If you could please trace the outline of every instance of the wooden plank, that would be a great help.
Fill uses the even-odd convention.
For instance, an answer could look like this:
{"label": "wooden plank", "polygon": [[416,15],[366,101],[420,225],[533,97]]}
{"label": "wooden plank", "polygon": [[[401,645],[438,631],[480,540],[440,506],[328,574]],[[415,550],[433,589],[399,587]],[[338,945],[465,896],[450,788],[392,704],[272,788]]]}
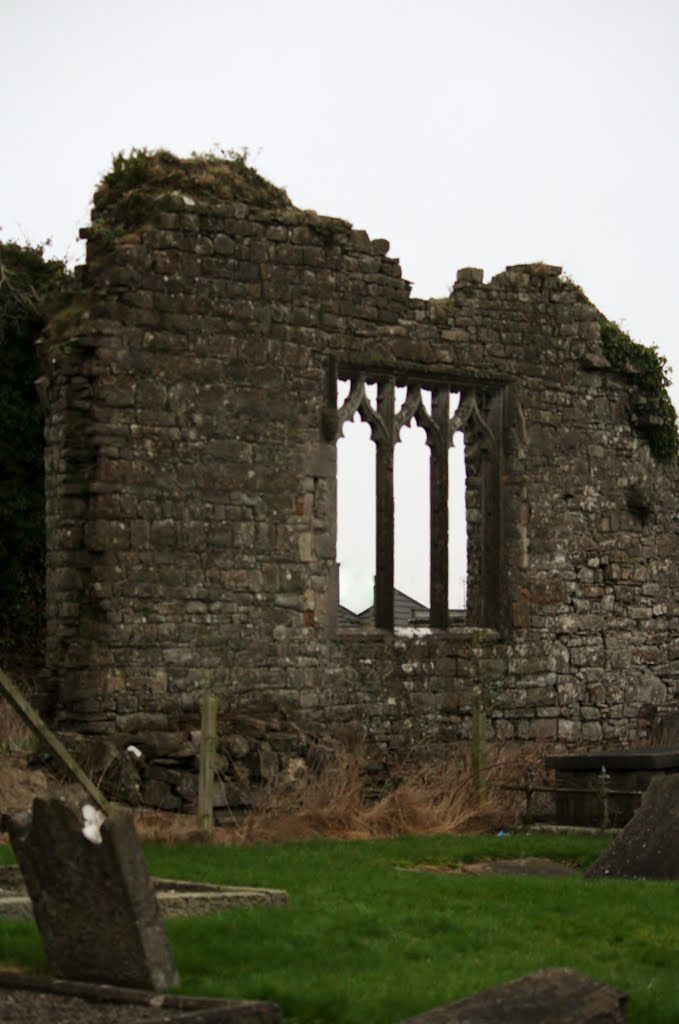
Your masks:
{"label": "wooden plank", "polygon": [[475,799],[479,805],[483,804],[486,798],[486,781],[485,732],[486,724],[482,693],[478,689],[474,694],[472,700],[472,775]]}
{"label": "wooden plank", "polygon": [[47,745],[73,779],[81,785],[99,808],[108,815],[111,809],[110,804],[97,787],[78,764],[60,740],[49,728],[39,714],[22,694],[7,674],[0,670],[0,691],[3,695],[41,741]]}
{"label": "wooden plank", "polygon": [[200,829],[208,834],[212,834],[214,827],[214,779],[216,760],[217,719],[217,700],[214,695],[206,692],[203,696],[201,708],[201,729],[199,791],[198,812]]}

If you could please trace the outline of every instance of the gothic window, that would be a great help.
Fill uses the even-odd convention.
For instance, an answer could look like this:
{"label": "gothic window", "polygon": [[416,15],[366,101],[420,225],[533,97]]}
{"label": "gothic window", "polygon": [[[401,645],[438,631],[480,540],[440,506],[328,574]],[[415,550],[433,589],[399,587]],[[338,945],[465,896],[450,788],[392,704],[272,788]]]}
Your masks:
{"label": "gothic window", "polygon": [[[449,484],[449,451],[460,431],[464,436],[467,479],[468,621],[478,625],[496,625],[501,611],[501,590],[502,504],[500,490],[500,445],[502,430],[502,404],[500,391],[446,381],[396,377],[392,375],[340,366],[331,368],[325,423],[326,440],[335,442],[342,438],[344,425],[358,419],[369,428],[375,447],[375,560],[374,625],[391,631],[394,626],[394,457],[402,429],[413,422],[424,431],[429,449],[429,626],[445,630],[449,624]],[[450,397],[458,392],[460,401],[455,409]]]}

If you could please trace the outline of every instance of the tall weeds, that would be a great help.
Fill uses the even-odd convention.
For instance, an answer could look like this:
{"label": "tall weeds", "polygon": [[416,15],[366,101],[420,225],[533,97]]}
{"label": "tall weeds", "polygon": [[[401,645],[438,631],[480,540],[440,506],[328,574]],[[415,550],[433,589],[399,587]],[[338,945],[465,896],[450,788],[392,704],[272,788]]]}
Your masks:
{"label": "tall weeds", "polygon": [[[515,826],[525,809],[525,798],[520,791],[505,788],[522,784],[527,766],[540,767],[547,751],[538,744],[489,744],[487,750],[486,797],[481,805],[477,799],[469,747],[458,745],[444,758],[417,761],[414,757],[394,769],[378,788],[372,780],[364,754],[341,746],[324,751],[319,759],[309,758],[310,769],[293,779],[282,775],[262,789],[254,808],[239,822],[215,828],[211,839],[217,843],[249,843],[298,841],[318,837],[353,839],[387,837],[402,835],[429,835],[487,831]],[[137,830],[144,839],[168,842],[183,842],[203,838],[194,817],[145,809],[135,812]]]}
{"label": "tall weeds", "polygon": [[340,747],[315,771],[310,771],[294,782],[275,781],[263,793],[257,805],[236,830],[237,841],[246,842],[299,840],[320,836],[352,839],[414,834],[436,834],[485,830],[516,823],[522,810],[522,794],[500,787],[520,784],[528,763],[542,761],[545,752],[536,746],[490,745],[487,752],[486,799],[480,804],[475,793],[470,751],[465,747],[456,747],[447,758],[418,762],[414,760],[395,769],[377,795],[368,782],[365,757]]}

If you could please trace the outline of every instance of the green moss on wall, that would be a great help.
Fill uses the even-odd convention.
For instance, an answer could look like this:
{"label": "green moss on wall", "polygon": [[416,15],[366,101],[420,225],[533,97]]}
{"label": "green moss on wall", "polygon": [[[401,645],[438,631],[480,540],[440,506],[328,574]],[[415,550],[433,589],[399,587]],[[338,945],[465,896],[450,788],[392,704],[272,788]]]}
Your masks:
{"label": "green moss on wall", "polygon": [[229,151],[224,154],[192,154],[190,158],[182,159],[165,150],[132,149],[128,155],[121,152],[114,157],[112,168],[105,176],[95,196],[93,226],[99,234],[116,229],[121,233],[132,231],[147,221],[152,199],[162,192],[180,191],[196,199],[205,198],[216,200],[234,199],[274,207],[291,206],[287,192],[264,179],[247,161],[247,150],[240,153]]}
{"label": "green moss on wall", "polygon": [[677,431],[677,415],[668,392],[670,380],[666,359],[660,354],[655,346],[646,346],[636,342],[618,325],[609,320],[599,312],[598,317],[604,354],[614,368],[634,380],[639,396],[634,404],[635,425],[646,438],[655,456],[660,459],[667,460],[676,457],[679,450],[679,441]]}

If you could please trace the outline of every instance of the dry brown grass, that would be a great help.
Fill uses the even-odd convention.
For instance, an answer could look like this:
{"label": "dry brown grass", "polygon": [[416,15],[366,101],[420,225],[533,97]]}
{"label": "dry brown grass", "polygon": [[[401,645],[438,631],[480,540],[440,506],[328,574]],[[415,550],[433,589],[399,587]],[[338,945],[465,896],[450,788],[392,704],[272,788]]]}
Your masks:
{"label": "dry brown grass", "polygon": [[306,839],[319,836],[352,839],[407,835],[482,831],[517,822],[523,805],[521,795],[499,787],[521,782],[528,763],[541,760],[545,753],[533,746],[493,745],[487,749],[486,798],[479,802],[475,789],[469,748],[459,745],[449,757],[417,763],[414,759],[393,772],[379,796],[375,796],[366,784],[365,759],[355,752],[338,748],[318,772],[312,772],[294,783],[275,782],[264,792],[258,805],[235,831],[240,842],[273,842]]}
{"label": "dry brown grass", "polygon": [[141,808],[134,811],[135,829],[143,841],[170,843],[168,844],[203,841],[209,839],[217,843],[229,844],[238,841],[231,828],[215,828],[212,836],[208,836],[198,827],[196,816],[147,808]]}
{"label": "dry brown grass", "polygon": [[[249,843],[298,841],[318,837],[349,839],[486,831],[515,825],[526,805],[521,794],[501,787],[521,784],[527,765],[540,766],[546,751],[539,745],[491,744],[487,749],[486,797],[480,804],[475,791],[469,748],[460,744],[447,758],[416,763],[415,759],[395,770],[377,795],[370,784],[365,757],[356,752],[340,747],[327,752],[317,768],[294,781],[281,777],[262,790],[257,806],[240,823],[214,829],[213,843]],[[177,842],[205,839],[194,817],[143,809],[135,814],[137,828],[143,839]]]}
{"label": "dry brown grass", "polygon": [[[469,745],[456,745],[445,758],[434,760],[412,758],[406,763],[395,767],[378,790],[372,782],[366,757],[359,751],[341,746],[320,749],[318,758],[310,757],[307,771],[293,780],[283,774],[261,790],[255,807],[240,821],[213,829],[212,842],[223,843],[282,842],[321,837],[353,839],[411,835],[482,831],[515,825],[526,805],[522,794],[502,787],[521,784],[528,764],[539,770],[547,751],[541,745],[517,744],[489,744],[486,753],[486,798],[480,803],[476,794]],[[196,817],[143,808],[134,812],[137,829],[143,839],[167,842],[186,842],[208,838],[198,827]],[[0,755],[14,759],[14,755],[25,754],[33,745],[30,731],[6,701],[0,700]]]}

